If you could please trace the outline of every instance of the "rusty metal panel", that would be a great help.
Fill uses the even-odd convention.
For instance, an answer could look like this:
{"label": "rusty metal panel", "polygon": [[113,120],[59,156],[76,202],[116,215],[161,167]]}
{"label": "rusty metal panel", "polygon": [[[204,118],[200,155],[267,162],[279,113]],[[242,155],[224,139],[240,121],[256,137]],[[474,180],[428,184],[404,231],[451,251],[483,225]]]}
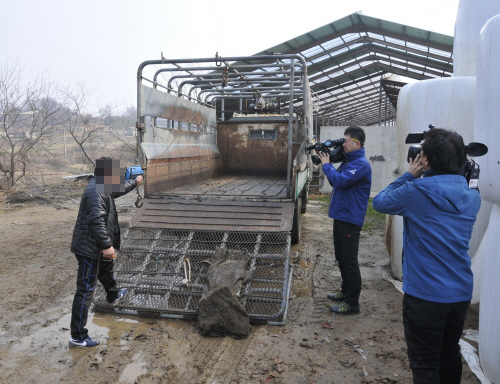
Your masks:
{"label": "rusty metal panel", "polygon": [[214,156],[200,157],[184,159],[184,161],[176,161],[181,159],[173,159],[174,161],[169,161],[165,159],[152,160],[148,162],[146,192],[146,196],[158,193],[163,193],[182,186],[189,185],[204,180],[212,178],[217,174],[220,167],[220,160]]}
{"label": "rusty metal panel", "polygon": [[147,166],[145,192],[147,197],[151,194],[165,192],[174,188],[208,179],[216,176],[221,168],[221,161],[219,151],[215,143],[215,135],[203,133],[168,129],[162,129],[154,138],[155,142],[141,143],[143,153],[145,153],[148,160]]}
{"label": "rusty metal panel", "polygon": [[196,230],[230,231],[253,231],[286,232],[291,231],[294,207],[292,202],[280,203],[244,201],[210,200],[170,199],[146,199],[143,207],[135,212],[131,222],[131,227],[162,228]]}
{"label": "rusty metal panel", "polygon": [[141,86],[142,95],[140,109],[140,114],[151,116],[194,124],[198,124],[212,127],[216,125],[216,113],[215,109],[209,108],[177,96],[170,94],[142,85]]}
{"label": "rusty metal panel", "polygon": [[[222,159],[224,173],[235,174],[286,175],[287,171],[288,123],[266,123],[250,122],[248,123],[238,122],[233,124],[229,123],[219,124],[217,128],[217,145],[220,151]],[[269,130],[278,132],[277,139],[273,140],[257,140],[249,139],[249,131],[253,130]]]}

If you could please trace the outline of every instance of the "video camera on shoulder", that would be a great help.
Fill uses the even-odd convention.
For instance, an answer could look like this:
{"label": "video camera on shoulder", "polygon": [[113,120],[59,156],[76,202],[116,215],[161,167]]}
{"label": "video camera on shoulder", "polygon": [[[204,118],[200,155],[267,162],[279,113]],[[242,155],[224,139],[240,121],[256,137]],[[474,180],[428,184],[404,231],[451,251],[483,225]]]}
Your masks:
{"label": "video camera on shoulder", "polygon": [[[478,188],[478,184],[480,169],[478,164],[471,159],[467,159],[463,165],[459,173],[460,175],[465,177],[468,183],[470,188],[476,189]],[[411,158],[413,162],[417,155],[421,153],[422,149],[422,143],[425,141],[428,130],[421,133],[409,133],[405,140],[405,144],[419,144],[417,145],[411,145],[408,151],[407,162],[410,162]],[[479,157],[485,155],[488,151],[487,145],[477,142],[470,142],[466,147],[467,156],[472,157]],[[430,124],[429,129],[435,128],[434,125]]]}
{"label": "video camera on shoulder", "polygon": [[[335,163],[342,162],[345,158],[344,147],[343,149],[344,138],[340,138],[335,140],[328,140],[323,143],[317,143],[313,145],[306,147],[306,150],[309,151],[313,150],[327,154],[329,154],[330,158],[330,163]],[[311,158],[312,162],[316,165],[321,164],[321,161],[317,155],[312,155]]]}

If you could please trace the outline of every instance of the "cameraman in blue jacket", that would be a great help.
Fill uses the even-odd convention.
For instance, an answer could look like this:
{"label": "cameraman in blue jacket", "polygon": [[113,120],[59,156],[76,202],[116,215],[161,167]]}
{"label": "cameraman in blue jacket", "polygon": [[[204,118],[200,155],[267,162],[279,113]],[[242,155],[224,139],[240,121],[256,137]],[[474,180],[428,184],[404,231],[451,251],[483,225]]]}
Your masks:
{"label": "cameraman in blue jacket", "polygon": [[403,249],[404,254],[403,267],[403,324],[414,383],[460,383],[462,370],[459,342],[472,295],[473,278],[468,250],[473,227],[481,202],[479,192],[469,188],[466,179],[458,174],[466,160],[466,149],[462,137],[456,133],[445,129],[431,129],[427,134],[420,154],[410,163],[409,170],[383,190],[373,200],[373,207],[381,213],[404,216]]}
{"label": "cameraman in blue jacket", "polygon": [[333,228],[333,236],[335,252],[335,257],[338,262],[341,275],[342,283],[340,292],[326,296],[331,300],[340,302],[339,305],[330,307],[331,311],[341,314],[354,314],[359,313],[359,298],[361,290],[361,275],[358,263],[358,254],[360,234],[366,213],[371,187],[371,166],[365,155],[364,143],[365,139],[365,134],[362,128],[355,126],[350,126],[345,130],[343,147],[346,158],[337,169],[330,163],[329,155],[324,153],[318,153],[325,175],[333,188],[329,210],[329,217],[334,219]]}

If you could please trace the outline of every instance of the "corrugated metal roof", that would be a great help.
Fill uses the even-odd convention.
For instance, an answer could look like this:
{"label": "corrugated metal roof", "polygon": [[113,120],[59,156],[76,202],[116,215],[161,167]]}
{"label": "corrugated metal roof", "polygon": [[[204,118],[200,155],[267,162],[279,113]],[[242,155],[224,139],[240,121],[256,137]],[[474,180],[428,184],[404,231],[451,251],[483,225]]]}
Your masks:
{"label": "corrugated metal roof", "polygon": [[[216,56],[216,64],[222,68],[213,71],[214,67],[205,68],[208,72],[200,73],[191,68],[174,64],[184,76],[180,76],[179,95],[191,97],[191,91],[200,101],[211,102],[218,98],[225,99],[224,108],[221,101],[217,106],[217,116],[229,118],[234,110],[242,113],[248,99],[259,97],[277,98],[280,107],[287,106],[290,87],[291,59],[294,61],[295,90],[293,103],[296,113],[301,113],[302,103],[302,83],[297,77],[301,68],[290,55],[300,55],[305,61],[314,103],[314,115],[316,124],[343,125],[354,124],[366,126],[395,121],[397,98],[390,87],[383,87],[383,81],[395,75],[417,80],[433,79],[452,76],[453,70],[453,37],[364,15],[359,12],[350,15],[255,54],[256,59],[244,58],[233,58],[240,61],[233,61]],[[245,99],[245,105],[241,108],[239,99]],[[204,60],[193,59],[193,61],[208,62]],[[184,83],[188,91],[182,89]]]}
{"label": "corrugated metal roof", "polygon": [[[370,125],[394,119],[396,101],[385,92],[381,92],[381,81],[394,74],[419,80],[452,76],[453,69],[453,37],[401,24],[364,15],[357,12],[260,52],[254,55],[285,54],[301,54],[307,62],[311,89],[315,93],[318,106],[317,118],[343,125],[347,124]],[[385,98],[392,102],[386,104]],[[294,104],[300,106],[300,101]]]}

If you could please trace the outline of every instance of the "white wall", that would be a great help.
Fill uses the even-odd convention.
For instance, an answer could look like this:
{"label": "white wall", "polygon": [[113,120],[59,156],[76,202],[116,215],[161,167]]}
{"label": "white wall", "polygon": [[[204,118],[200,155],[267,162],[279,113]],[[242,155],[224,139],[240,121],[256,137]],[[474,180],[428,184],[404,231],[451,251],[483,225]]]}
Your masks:
{"label": "white wall", "polygon": [[[366,157],[370,162],[372,169],[372,184],[371,193],[378,193],[395,179],[398,177],[397,171],[398,167],[397,144],[397,126],[368,126],[363,128],[366,136],[365,147]],[[329,139],[334,139],[343,138],[345,130],[348,126],[321,126],[318,141],[324,142]],[[331,193],[332,188],[325,177],[321,188],[320,186],[320,192],[325,193]]]}

